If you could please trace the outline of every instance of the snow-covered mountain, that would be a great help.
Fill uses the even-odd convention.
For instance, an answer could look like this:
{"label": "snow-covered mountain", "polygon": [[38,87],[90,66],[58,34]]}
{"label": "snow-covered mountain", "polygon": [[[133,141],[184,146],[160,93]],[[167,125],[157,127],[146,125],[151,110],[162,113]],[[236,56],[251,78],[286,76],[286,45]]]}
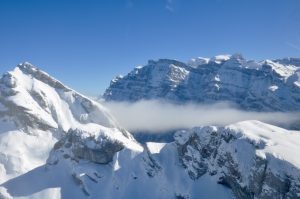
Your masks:
{"label": "snow-covered mountain", "polygon": [[147,65],[137,67],[125,76],[119,76],[112,80],[110,85],[103,95],[104,99],[108,101],[137,101],[143,99],[162,99],[177,103],[193,102],[209,104],[224,101],[230,102],[245,110],[264,111],[291,111],[300,110],[300,59],[296,58],[291,58],[272,60],[267,60],[259,62],[244,59],[240,54],[233,55],[222,55],[211,58],[200,58],[193,59],[186,63],[168,59],[161,59],[157,61],[150,60]]}
{"label": "snow-covered mountain", "polygon": [[[174,141],[169,143],[148,142],[141,144],[136,141],[130,133],[118,125],[107,109],[100,104],[76,92],[37,68],[28,63],[24,63],[17,66],[14,70],[3,75],[0,81],[0,199],[17,198],[43,198],[48,199],[65,198],[92,198],[118,199],[137,198],[187,199],[200,198],[207,199],[214,198],[233,199],[256,198],[265,199],[300,198],[300,160],[297,155],[300,150],[300,131],[291,131],[256,121],[245,121],[223,127],[209,126],[177,131],[174,136]],[[216,57],[215,62],[223,61],[224,57]]]}
{"label": "snow-covered mountain", "polygon": [[120,140],[133,140],[132,136],[125,130],[120,128],[104,107],[98,103],[87,98],[64,85],[47,74],[28,63],[24,63],[17,66],[14,70],[3,75],[0,81],[0,184],[12,178],[22,174],[32,169],[45,163],[50,151],[55,143],[71,129],[79,129],[87,131],[91,133],[95,132],[102,133],[108,137]]}

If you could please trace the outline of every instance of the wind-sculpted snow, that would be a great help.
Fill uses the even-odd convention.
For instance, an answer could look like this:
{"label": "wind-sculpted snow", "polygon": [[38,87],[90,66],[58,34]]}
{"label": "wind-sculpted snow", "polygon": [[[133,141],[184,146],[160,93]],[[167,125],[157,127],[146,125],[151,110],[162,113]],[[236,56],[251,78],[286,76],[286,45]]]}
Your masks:
{"label": "wind-sculpted snow", "polygon": [[235,104],[240,108],[244,110],[261,111],[293,111],[300,110],[300,72],[299,59],[291,58],[273,61],[269,60],[258,62],[246,60],[240,55],[236,54],[231,56],[217,56],[211,59],[203,58],[192,59],[188,64],[173,60],[162,59],[157,61],[149,61],[147,65],[141,67],[137,67],[124,77],[120,76],[111,81],[109,88],[104,93],[104,99],[108,101],[134,101],[154,99],[155,100],[165,100],[177,103],[183,103],[190,102],[208,104],[226,101]]}

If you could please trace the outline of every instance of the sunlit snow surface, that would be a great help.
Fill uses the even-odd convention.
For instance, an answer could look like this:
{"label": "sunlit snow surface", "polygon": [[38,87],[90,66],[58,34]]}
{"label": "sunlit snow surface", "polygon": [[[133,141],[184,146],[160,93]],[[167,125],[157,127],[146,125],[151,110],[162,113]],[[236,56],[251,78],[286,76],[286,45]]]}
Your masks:
{"label": "sunlit snow surface", "polygon": [[[51,187],[56,195],[59,189],[61,198],[100,198],[132,198],[164,198],[168,199],[173,198],[177,195],[188,196],[192,198],[196,198],[200,197],[204,199],[217,198],[229,199],[233,198],[231,190],[221,185],[217,184],[216,179],[206,175],[195,181],[189,178],[189,177],[178,161],[178,156],[176,152],[176,146],[173,144],[166,144],[160,151],[160,153],[154,154],[153,157],[161,167],[157,174],[153,177],[149,177],[146,173],[147,166],[144,160],[145,153],[134,154],[129,150],[124,150],[116,154],[114,161],[108,165],[98,165],[85,162],[79,163],[82,168],[82,176],[86,175],[86,172],[90,170],[99,174],[100,178],[95,182],[89,179],[89,177],[84,177],[84,185],[91,195],[88,196],[81,190],[80,185],[76,184],[71,175],[70,166],[66,162],[62,162],[52,167],[39,167],[27,173],[4,184],[5,189],[14,197],[34,196],[44,198],[52,198],[52,192],[48,192]],[[116,164],[118,164],[117,169],[114,169]],[[29,182],[38,182],[36,183],[27,183]]]}

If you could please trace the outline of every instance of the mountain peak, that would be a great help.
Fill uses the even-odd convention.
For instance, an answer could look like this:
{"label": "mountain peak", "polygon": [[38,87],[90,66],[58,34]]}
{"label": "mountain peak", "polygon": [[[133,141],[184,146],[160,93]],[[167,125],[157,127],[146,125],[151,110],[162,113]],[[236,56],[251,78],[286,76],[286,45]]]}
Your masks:
{"label": "mountain peak", "polygon": [[32,64],[29,62],[25,61],[25,62],[20,63],[16,66],[21,69],[31,69],[35,68],[36,70],[36,67]]}
{"label": "mountain peak", "polygon": [[208,63],[210,60],[209,58],[201,57],[196,57],[198,58],[193,58],[189,60],[187,64],[192,67],[194,68],[198,68],[197,67]]}
{"label": "mountain peak", "polygon": [[245,59],[241,53],[236,53],[232,55],[231,54],[230,59],[242,60],[246,60]]}
{"label": "mountain peak", "polygon": [[[22,125],[35,128],[35,124],[41,125],[43,129],[47,129],[58,128],[62,131],[66,131],[73,126],[77,126],[78,124],[95,123],[108,127],[117,127],[117,124],[104,107],[90,99],[71,89],[53,77],[28,62],[25,62],[20,64],[12,71],[5,73],[0,79],[0,101],[5,104],[9,104],[10,111],[20,110],[14,114],[15,117],[20,116],[17,118],[20,125]],[[63,115],[67,113],[67,117]]]}
{"label": "mountain peak", "polygon": [[40,71],[40,69],[29,62],[26,61],[26,62],[19,63],[16,68],[17,68],[23,72],[23,73],[32,74],[37,73],[35,72]]}
{"label": "mountain peak", "polygon": [[62,89],[66,91],[70,91],[71,89],[66,86],[58,80],[51,76],[47,73],[39,69],[39,68],[28,62],[19,63],[14,71],[15,73],[17,68],[18,69],[24,74],[30,75],[36,79],[45,83],[55,88]]}
{"label": "mountain peak", "polygon": [[287,65],[293,65],[297,67],[300,67],[300,58],[288,57],[281,59],[277,59],[273,61],[275,62]]}

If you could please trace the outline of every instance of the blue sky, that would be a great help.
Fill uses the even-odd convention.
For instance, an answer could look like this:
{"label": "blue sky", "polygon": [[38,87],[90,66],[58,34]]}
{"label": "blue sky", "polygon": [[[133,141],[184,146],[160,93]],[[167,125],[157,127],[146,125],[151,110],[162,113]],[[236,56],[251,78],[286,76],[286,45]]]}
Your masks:
{"label": "blue sky", "polygon": [[172,58],[185,61],[193,57],[202,56],[210,57],[219,54],[231,54],[239,51],[247,58],[259,60],[269,58],[294,57],[300,57],[300,0],[175,0],[35,0],[0,0],[0,73],[10,70],[17,64],[24,61],[28,61],[44,70],[71,87],[85,94],[95,96],[101,94],[115,75],[128,73],[135,66],[147,63],[147,59]]}

